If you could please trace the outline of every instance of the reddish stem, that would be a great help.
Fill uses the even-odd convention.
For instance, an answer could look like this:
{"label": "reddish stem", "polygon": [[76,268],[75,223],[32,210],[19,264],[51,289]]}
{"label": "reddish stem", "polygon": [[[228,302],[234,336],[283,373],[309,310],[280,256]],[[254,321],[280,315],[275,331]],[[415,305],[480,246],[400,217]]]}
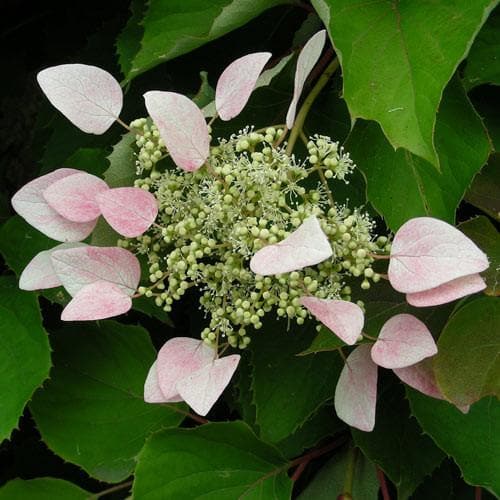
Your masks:
{"label": "reddish stem", "polygon": [[379,482],[383,500],[390,500],[390,497],[386,481],[385,476],[383,472],[380,468],[376,467],[377,478]]}
{"label": "reddish stem", "polygon": [[307,466],[309,464],[310,460],[305,460],[304,462],[300,463],[296,469],[291,477],[291,481],[294,482],[296,482],[299,478]]}
{"label": "reddish stem", "polygon": [[476,486],[475,489],[475,500],[481,500],[482,498],[482,488],[478,486]]}

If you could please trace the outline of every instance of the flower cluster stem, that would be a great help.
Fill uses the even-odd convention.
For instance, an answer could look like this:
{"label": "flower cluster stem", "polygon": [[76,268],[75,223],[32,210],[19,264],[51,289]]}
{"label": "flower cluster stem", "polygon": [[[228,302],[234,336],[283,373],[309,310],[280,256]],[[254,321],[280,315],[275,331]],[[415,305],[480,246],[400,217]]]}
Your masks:
{"label": "flower cluster stem", "polygon": [[304,101],[296,118],[295,123],[291,131],[286,150],[286,154],[291,155],[293,149],[303,127],[306,118],[311,107],[315,100],[330,78],[335,72],[339,66],[338,58],[334,58],[323,72],[310,92]]}

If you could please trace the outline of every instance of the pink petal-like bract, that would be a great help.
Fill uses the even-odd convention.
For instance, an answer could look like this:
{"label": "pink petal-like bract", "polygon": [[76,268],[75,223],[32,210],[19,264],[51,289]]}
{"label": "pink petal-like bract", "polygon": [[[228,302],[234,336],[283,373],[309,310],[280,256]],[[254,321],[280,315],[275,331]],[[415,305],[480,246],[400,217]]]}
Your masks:
{"label": "pink petal-like bract", "polygon": [[474,274],[458,278],[429,290],[414,293],[406,295],[407,302],[414,307],[423,307],[434,306],[454,301],[465,296],[480,292],[486,288],[486,284],[483,279],[479,274]]}
{"label": "pink petal-like bract", "polygon": [[216,86],[215,101],[217,111],[221,119],[225,121],[232,119],[242,111],[249,99],[256,85],[259,76],[272,54],[268,52],[260,52],[246,55],[234,61],[228,66],[224,70],[219,79]]}
{"label": "pink petal-like bract", "polygon": [[80,64],[66,64],[50,67],[39,72],[37,78],[39,85],[53,106],[69,119],[72,123],[86,133],[103,134],[114,122],[118,118],[122,108],[123,98],[121,87],[114,77],[104,70],[98,67]]}
{"label": "pink petal-like bract", "polygon": [[139,262],[135,255],[125,249],[117,247],[103,247],[87,246],[85,247],[54,251],[51,256],[53,268],[64,287],[70,295],[74,296],[85,286],[98,281],[105,281],[115,284],[127,295],[133,295],[139,283],[141,270]]}
{"label": "pink petal-like bract", "polygon": [[388,275],[391,285],[398,291],[404,293],[415,293],[435,288],[454,279],[483,271],[489,267],[487,256],[466,236],[456,228],[440,220],[428,217],[421,217],[409,220],[397,231],[392,244]]}
{"label": "pink petal-like bract", "polygon": [[97,197],[98,204],[103,216],[112,228],[120,234],[126,237],[136,237],[143,234],[153,223],[158,213],[158,204],[156,198],[150,193],[140,188],[130,187],[122,187],[108,190],[99,194]]}
{"label": "pink petal-like bract", "polygon": [[336,412],[339,418],[351,426],[366,432],[372,431],[375,424],[375,417],[376,409],[378,369],[370,357],[370,346],[366,344],[362,344],[355,349],[349,356],[339,378],[336,388],[334,402]]}
{"label": "pink petal-like bract", "polygon": [[[416,364],[406,367],[393,370],[400,380],[411,387],[430,397],[442,400],[445,399],[436,382],[431,360],[428,358]],[[467,414],[470,408],[470,405],[455,405],[460,412]]]}
{"label": "pink petal-like bract", "polygon": [[122,288],[108,281],[97,281],[81,288],[70,302],[66,306],[61,315],[62,321],[79,321],[98,320],[113,317],[123,314],[131,309],[132,303],[130,296],[125,293]]}
{"label": "pink petal-like bract", "polygon": [[297,106],[305,83],[307,78],[314,67],[320,56],[324,46],[326,38],[326,30],[321,30],[311,37],[304,46],[298,57],[295,75],[294,92],[293,97],[286,115],[286,124],[289,130],[292,128],[295,120]]}
{"label": "pink petal-like bract", "polygon": [[74,169],[62,168],[33,180],[22,187],[12,198],[12,205],[16,212],[22,217],[32,226],[50,238],[58,241],[67,242],[74,242],[83,240],[91,233],[97,223],[97,219],[89,222],[81,223],[76,223],[66,219],[53,209],[49,205],[43,196],[43,192],[52,184],[64,178],[81,172]]}
{"label": "pink petal-like bract", "polygon": [[260,275],[273,275],[290,272],[309,266],[315,265],[327,259],[333,255],[332,249],[327,237],[322,230],[318,219],[314,216],[310,216],[293,232],[281,242],[267,246],[256,252],[250,261],[250,267],[253,272]]}
{"label": "pink petal-like bract", "polygon": [[150,403],[163,403],[170,402],[165,397],[161,391],[159,384],[157,369],[157,359],[151,366],[146,379],[144,386],[144,401]]}
{"label": "pink petal-like bract", "polygon": [[208,413],[225,389],[232,377],[236,369],[240,359],[240,355],[231,355],[216,360],[188,376],[179,380],[177,384],[177,390],[184,401],[198,414],[204,416]]}
{"label": "pink petal-like bract", "polygon": [[393,370],[400,380],[411,387],[428,396],[438,399],[445,399],[437,385],[434,372],[432,366],[432,361],[428,358],[413,365]]}
{"label": "pink petal-like bract", "polygon": [[364,314],[361,308],[357,305],[349,301],[323,299],[307,296],[300,298],[301,303],[321,322],[340,338],[344,342],[349,345],[354,345],[362,332],[364,321]]}
{"label": "pink petal-like bract", "polygon": [[55,272],[52,263],[51,256],[54,251],[85,246],[87,246],[83,243],[63,243],[51,249],[39,252],[27,265],[24,269],[19,279],[19,288],[23,290],[36,290],[47,289],[61,286],[62,284]]}
{"label": "pink petal-like bract", "polygon": [[377,340],[373,345],[371,352],[372,359],[377,365],[390,369],[407,367],[416,363],[437,353],[437,346],[431,334],[424,323],[411,314],[398,314],[389,319],[383,326]]}
{"label": "pink petal-like bract", "polygon": [[216,351],[202,341],[186,337],[178,337],[168,340],[159,351],[157,361],[157,370],[160,387],[166,399],[170,402],[182,401],[177,389],[178,382],[207,365],[212,363],[216,355]]}
{"label": "pink petal-like bract", "polygon": [[207,124],[201,111],[195,103],[183,95],[171,92],[150,91],[144,94],[146,107],[149,114],[158,128],[160,134],[175,164],[186,171],[194,171],[200,168],[205,162],[209,155],[210,138]]}
{"label": "pink petal-like bract", "polygon": [[109,189],[106,183],[101,179],[93,175],[84,172],[80,172],[63,178],[50,185],[43,193],[43,195],[49,206],[55,210],[64,218],[74,222],[88,222],[93,221],[100,216],[100,210],[95,197],[100,193]]}

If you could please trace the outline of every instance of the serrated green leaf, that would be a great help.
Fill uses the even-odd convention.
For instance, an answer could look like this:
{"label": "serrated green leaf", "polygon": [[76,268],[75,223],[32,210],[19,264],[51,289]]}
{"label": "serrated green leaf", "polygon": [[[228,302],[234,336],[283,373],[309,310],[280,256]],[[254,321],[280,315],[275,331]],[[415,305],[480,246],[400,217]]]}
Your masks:
{"label": "serrated green leaf", "polygon": [[123,75],[128,75],[132,67],[132,63],[133,59],[141,47],[140,43],[143,35],[144,29],[141,22],[145,10],[146,0],[131,0],[130,5],[130,10],[131,14],[126,24],[116,40],[116,49],[118,56],[118,61]]}
{"label": "serrated green leaf", "polygon": [[[344,492],[345,481],[348,465],[349,451],[345,448],[324,464],[301,494],[298,497],[299,500],[329,500],[337,498]],[[379,483],[377,479],[375,466],[362,454],[358,452],[354,468],[352,498],[358,500],[373,500],[378,498]]]}
{"label": "serrated green leaf", "polygon": [[354,4],[349,0],[312,0],[313,5],[328,29],[343,69],[344,85],[344,97],[349,107],[353,119],[360,118],[377,121],[394,148],[404,148],[438,167],[442,159],[437,155],[434,143],[434,129],[436,122],[436,115],[443,91],[459,64],[465,57],[473,40],[495,5],[496,0],[459,0],[451,4],[446,0],[427,0],[419,2],[400,2],[382,1]]}
{"label": "serrated green leaf", "polygon": [[292,434],[275,444],[275,445],[285,457],[290,458],[297,457],[305,450],[312,447],[325,438],[336,434],[347,429],[347,425],[337,417],[333,406],[327,405],[322,407]]}
{"label": "serrated green leaf", "polygon": [[107,158],[109,162],[109,167],[104,173],[104,179],[109,186],[113,188],[118,187],[122,187],[133,186],[136,175],[136,171],[134,151],[132,147],[135,141],[135,136],[131,133],[127,133],[122,136],[118,143],[115,144],[111,153]]}
{"label": "serrated green leaf", "polygon": [[107,154],[104,148],[79,148],[63,162],[65,167],[78,169],[100,177],[103,174],[107,167],[107,162],[106,160]]}
{"label": "serrated green leaf", "polygon": [[437,172],[432,166],[424,160],[402,149],[395,151],[387,141],[377,124],[370,122],[358,122],[350,136],[346,147],[359,167],[367,177],[367,189],[368,199],[384,217],[389,227],[395,231],[408,219],[419,216],[433,216],[454,224],[456,209],[466,190],[474,176],[486,162],[491,147],[482,123],[472,107],[458,81],[454,79],[446,89],[436,123],[436,144],[441,162],[441,172]]}
{"label": "serrated green leaf", "polygon": [[172,498],[179,500],[188,500],[196,498],[219,500],[233,500],[238,498],[253,499],[286,500],[291,496],[292,483],[286,473],[288,466],[286,462],[274,448],[260,441],[245,423],[237,422],[212,423],[191,429],[180,429],[163,431],[152,436],[148,441],[139,455],[133,490],[134,498],[147,498],[148,500]]}
{"label": "serrated green leaf", "polygon": [[427,397],[407,387],[407,393],[412,412],[425,432],[432,437],[439,447],[452,457],[460,468],[466,481],[471,484],[484,486],[496,495],[500,495],[500,463],[498,459],[500,452],[500,402],[495,398],[491,397],[485,398],[472,406],[468,414],[463,414],[452,405],[446,402]]}
{"label": "serrated green leaf", "polygon": [[15,479],[4,485],[0,490],[0,500],[88,500],[92,494],[67,481],[60,479],[45,477],[28,480]]}
{"label": "serrated green leaf", "polygon": [[0,442],[10,437],[11,432],[16,426],[26,404],[30,399],[35,391],[48,376],[50,368],[50,348],[46,332],[43,327],[38,303],[35,295],[18,289],[16,280],[3,276],[0,280],[0,390],[2,396],[0,400]]}
{"label": "serrated green leaf", "polygon": [[200,77],[201,83],[198,91],[192,99],[198,107],[202,108],[208,105],[215,100],[215,90],[213,89],[208,81],[208,73],[205,71],[200,71]]}
{"label": "serrated green leaf", "polygon": [[43,439],[50,448],[64,459],[79,465],[92,476],[107,482],[117,482],[127,477],[135,468],[135,457],[151,433],[162,428],[177,426],[183,417],[171,408],[163,405],[148,404],[143,401],[143,387],[146,376],[156,354],[146,331],[140,327],[123,325],[112,321],[102,321],[98,326],[94,323],[65,328],[51,335],[51,342],[54,349],[54,365],[50,380],[43,389],[38,391],[29,406]]}
{"label": "serrated green leaf", "polygon": [[[291,434],[307,420],[320,406],[333,397],[335,385],[343,365],[341,358],[335,353],[322,353],[306,356],[296,356],[309,344],[314,333],[314,325],[311,321],[307,326],[291,327],[289,332],[285,321],[275,322],[268,320],[262,329],[256,332],[252,338],[252,387],[256,412],[256,423],[264,440],[271,442],[279,442]],[[280,409],[279,419],[276,412],[276,408]]]}
{"label": "serrated green leaf", "polygon": [[160,0],[151,0],[142,22],[144,30],[140,48],[133,60],[131,69],[125,75],[128,81],[149,69],[157,65],[184,54],[245,24],[269,8],[288,2],[285,0],[257,0],[250,2],[243,0],[215,0],[208,3],[203,0],[191,0],[187,2],[176,0],[171,0],[167,2]]}
{"label": "serrated green leaf", "polygon": [[453,479],[449,460],[444,460],[438,468],[434,471],[432,475],[426,478],[417,489],[411,497],[412,500],[459,500],[453,496]]}
{"label": "serrated green leaf", "polygon": [[479,208],[498,221],[500,221],[500,180],[498,174],[500,170],[500,153],[494,153],[489,157],[488,164],[483,167],[478,175],[474,179],[472,184],[465,195],[465,199],[473,205]]}
{"label": "serrated green leaf", "polygon": [[344,346],[347,345],[341,340],[331,331],[327,327],[321,326],[319,331],[312,342],[308,348],[298,354],[299,356],[303,356],[320,352],[335,351]]}
{"label": "serrated green leaf", "polygon": [[486,294],[496,296],[500,294],[500,235],[494,225],[490,222],[488,218],[484,216],[480,216],[463,223],[459,225],[460,230],[466,234],[470,238],[487,254],[489,261],[489,268],[481,274],[485,278],[487,285]]}
{"label": "serrated green leaf", "polygon": [[488,83],[500,85],[500,10],[495,10],[490,16],[475,39],[468,56],[464,73],[464,81],[467,88],[469,89],[482,84]]}
{"label": "serrated green leaf", "polygon": [[447,399],[459,406],[471,404],[488,395],[494,395],[500,398],[500,300],[492,297],[481,297],[465,305],[452,315],[440,336],[438,343],[438,353],[433,359],[434,370],[439,387]]}
{"label": "serrated green leaf", "polygon": [[423,435],[415,419],[410,417],[408,404],[404,397],[404,391],[399,383],[386,388],[378,398],[377,407],[376,425],[372,432],[364,432],[353,429],[353,437],[356,445],[360,447],[367,457],[381,467],[397,488],[399,500],[408,498],[427,475],[431,474],[444,458],[443,452],[435,446],[431,439]]}

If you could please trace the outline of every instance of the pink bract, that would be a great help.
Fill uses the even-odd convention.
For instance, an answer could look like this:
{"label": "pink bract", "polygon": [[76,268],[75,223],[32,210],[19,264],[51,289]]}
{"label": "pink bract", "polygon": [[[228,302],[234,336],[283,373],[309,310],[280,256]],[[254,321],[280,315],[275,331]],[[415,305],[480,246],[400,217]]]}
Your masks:
{"label": "pink bract", "polygon": [[305,45],[300,53],[298,58],[295,76],[294,91],[293,97],[286,115],[286,124],[289,130],[292,128],[295,120],[297,106],[306,80],[319,58],[324,46],[326,38],[326,30],[321,30],[311,37]]}
{"label": "pink bract", "polygon": [[223,72],[218,80],[216,88],[215,101],[217,111],[221,119],[226,121],[232,119],[242,111],[255,87],[259,76],[272,54],[268,52],[261,52],[249,54],[233,61]]}
{"label": "pink bract", "polygon": [[397,231],[392,244],[388,275],[392,286],[397,290],[403,293],[415,293],[435,288],[454,279],[484,271],[489,265],[487,257],[473,242],[456,228],[440,220],[428,217],[421,217],[409,220]]}
{"label": "pink bract", "polygon": [[205,162],[209,155],[209,149],[210,139],[207,125],[201,111],[195,103],[183,95],[171,92],[151,91],[144,94],[146,107],[158,129],[174,162],[182,169],[188,171],[194,171],[200,168]]}
{"label": "pink bract", "polygon": [[364,321],[364,313],[358,305],[347,301],[322,299],[308,296],[300,298],[301,303],[320,321],[326,326],[344,342],[349,345],[354,345],[362,332]]}
{"label": "pink bract", "polygon": [[281,242],[267,246],[258,251],[252,258],[250,262],[250,267],[253,272],[260,275],[272,275],[290,272],[309,266],[317,264],[331,257],[333,253],[328,239],[322,230],[318,219],[314,216],[310,216],[293,232]]}
{"label": "pink bract", "polygon": [[106,281],[118,286],[126,295],[134,295],[140,279],[140,265],[138,259],[130,251],[116,247],[101,247],[87,246],[85,247],[54,251],[51,256],[53,268],[64,287],[72,297],[74,296],[85,286],[98,281]]}
{"label": "pink bract", "polygon": [[63,217],[73,222],[90,222],[95,220],[100,214],[100,210],[95,197],[100,193],[109,189],[106,183],[101,179],[93,175],[84,172],[80,172],[63,178],[51,184],[42,194],[49,205]]}
{"label": "pink bract", "polygon": [[398,314],[387,321],[383,326],[377,340],[373,345],[371,352],[372,360],[378,365],[389,369],[401,368],[416,364],[420,361],[437,353],[437,347],[431,334],[423,322],[409,314]]}
{"label": "pink bract", "polygon": [[81,223],[73,222],[63,217],[48,204],[43,195],[44,191],[54,183],[69,176],[81,173],[76,169],[62,168],[50,173],[37,178],[23,186],[12,198],[12,205],[16,212],[22,217],[32,226],[47,236],[57,241],[68,242],[76,242],[85,239],[92,231],[97,223],[97,219],[87,222]]}
{"label": "pink bract", "polygon": [[471,294],[478,293],[486,288],[486,284],[483,279],[479,274],[474,274],[462,277],[443,284],[435,288],[421,292],[406,295],[406,299],[409,304],[415,307],[423,307],[434,306],[450,302]]}
{"label": "pink bract", "polygon": [[178,381],[177,386],[177,390],[184,401],[198,414],[204,416],[208,413],[225,389],[232,377],[236,369],[240,359],[240,355],[231,355],[216,360],[206,365],[197,371]]}
{"label": "pink bract", "polygon": [[144,386],[144,401],[150,403],[164,403],[168,402],[167,398],[163,394],[160,389],[157,370],[157,359],[151,366],[146,379]]}
{"label": "pink bract", "polygon": [[426,395],[438,399],[444,399],[442,394],[437,385],[434,372],[432,366],[432,361],[428,358],[416,364],[407,367],[395,369],[393,371],[404,383]]}
{"label": "pink bract", "polygon": [[132,300],[120,287],[108,281],[97,281],[81,288],[63,310],[60,318],[64,321],[77,321],[98,320],[117,316],[127,312],[132,306]]}
{"label": "pink bract", "polygon": [[370,355],[370,345],[362,344],[355,349],[349,356],[339,378],[336,388],[334,402],[336,412],[339,418],[351,426],[366,432],[372,431],[375,425],[378,371],[377,367],[373,362]]}
{"label": "pink bract", "polygon": [[80,64],[65,64],[57,66],[50,67],[39,72],[37,78],[39,85],[53,106],[69,119],[72,123],[86,133],[102,134],[110,127],[119,116],[122,108],[123,96],[120,85],[112,75],[98,67]]}
{"label": "pink bract", "polygon": [[19,280],[19,288],[25,290],[36,290],[47,289],[61,286],[62,284],[55,271],[52,264],[51,256],[54,251],[87,246],[83,243],[63,243],[51,249],[39,252],[28,264],[24,269]]}
{"label": "pink bract", "polygon": [[158,213],[158,204],[155,197],[150,193],[140,188],[128,187],[110,189],[101,193],[97,197],[97,202],[103,216],[113,229],[125,237],[136,237],[143,234],[153,223]]}
{"label": "pink bract", "polygon": [[178,382],[212,362],[216,356],[216,351],[212,348],[206,345],[203,341],[185,337],[178,337],[167,341],[159,351],[157,361],[157,369],[159,385],[167,402],[176,402],[184,400],[179,394],[177,387]]}

